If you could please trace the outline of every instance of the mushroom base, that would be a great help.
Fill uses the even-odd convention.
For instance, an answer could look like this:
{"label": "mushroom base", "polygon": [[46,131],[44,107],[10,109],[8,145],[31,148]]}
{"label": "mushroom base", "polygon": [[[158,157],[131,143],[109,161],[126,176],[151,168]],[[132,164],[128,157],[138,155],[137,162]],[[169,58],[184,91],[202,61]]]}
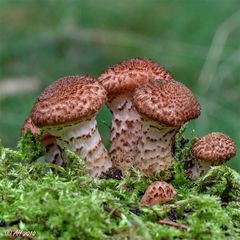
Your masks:
{"label": "mushroom base", "polygon": [[42,139],[41,143],[45,150],[45,158],[47,162],[52,163],[57,165],[62,166],[64,167],[67,161],[66,162],[66,157],[65,157],[63,152],[59,145],[58,145],[56,140],[55,137],[46,135],[48,136],[44,136],[43,141]]}
{"label": "mushroom base", "polygon": [[134,166],[140,170],[147,175],[154,175],[158,173],[163,170],[167,169],[171,165],[172,161],[172,147],[174,143],[176,133],[179,129],[179,127],[169,127],[164,125],[158,124],[160,123],[149,119],[145,117],[142,117],[143,124],[142,131],[142,135],[139,141],[138,146],[138,154]]}
{"label": "mushroom base", "polygon": [[97,127],[97,123],[94,117],[76,123],[60,125],[52,127],[46,127],[45,129],[53,135],[55,136],[59,144],[62,148],[69,148],[80,156],[85,160],[86,164],[86,168],[89,173],[94,177],[100,176],[102,172],[107,171],[112,165],[111,161],[105,148],[103,144],[99,133]]}
{"label": "mushroom base", "polygon": [[211,168],[213,166],[217,166],[222,164],[224,162],[218,161],[220,162],[210,162],[198,159],[199,160],[195,160],[194,165],[190,170],[191,170],[190,177],[191,179],[196,180],[207,173]]}
{"label": "mushroom base", "polygon": [[114,166],[120,169],[124,172],[126,170],[132,165],[137,153],[137,144],[140,136],[141,128],[141,119],[135,108],[132,103],[132,99],[131,97],[132,93],[125,93],[113,98],[109,101],[107,105],[110,109],[112,113],[112,127],[110,140],[111,144],[109,152],[112,161]]}

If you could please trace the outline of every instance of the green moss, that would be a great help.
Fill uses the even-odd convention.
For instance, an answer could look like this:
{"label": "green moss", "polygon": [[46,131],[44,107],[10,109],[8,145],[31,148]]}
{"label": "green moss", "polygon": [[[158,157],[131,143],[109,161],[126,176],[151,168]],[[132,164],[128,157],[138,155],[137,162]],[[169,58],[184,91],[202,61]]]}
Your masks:
{"label": "green moss", "polygon": [[225,166],[218,166],[216,167],[212,167],[210,171],[203,177],[199,180],[197,184],[197,188],[196,188],[198,192],[202,192],[218,196],[221,198],[222,202],[227,203],[231,201],[236,201],[236,202],[240,201],[240,175],[233,170]]}
{"label": "green moss", "polygon": [[[184,131],[179,132],[175,149],[175,158],[172,170],[173,183],[178,193],[176,200],[166,204],[162,204],[149,207],[141,207],[138,203],[147,187],[153,180],[162,179],[162,176],[147,178],[134,168],[121,180],[109,178],[94,180],[84,171],[84,162],[72,152],[68,151],[69,162],[66,169],[44,162],[41,156],[42,150],[38,140],[29,135],[20,140],[18,150],[14,151],[0,146],[0,219],[6,222],[5,226],[0,227],[0,239],[6,237],[6,230],[18,229],[36,232],[37,239],[147,239],[240,239],[240,217],[239,202],[240,176],[228,167],[215,167],[205,176],[195,183],[188,180],[184,173],[184,164],[190,155],[190,151],[194,136],[188,141],[184,136]],[[189,231],[158,224],[159,219],[173,220],[191,227]]]}

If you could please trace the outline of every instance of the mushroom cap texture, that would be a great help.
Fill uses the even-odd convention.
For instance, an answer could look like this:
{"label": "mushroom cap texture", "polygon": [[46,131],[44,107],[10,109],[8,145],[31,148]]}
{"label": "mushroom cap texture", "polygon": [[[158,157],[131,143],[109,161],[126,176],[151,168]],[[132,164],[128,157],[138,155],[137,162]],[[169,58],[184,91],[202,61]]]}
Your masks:
{"label": "mushroom cap texture", "polygon": [[214,162],[222,162],[227,160],[236,155],[236,146],[233,140],[228,136],[222,133],[218,132],[213,132],[199,139],[195,142],[193,146],[192,151],[193,156],[200,160]]}
{"label": "mushroom cap texture", "polygon": [[149,59],[141,58],[132,58],[134,59],[129,59],[122,62],[113,66],[108,68],[105,72],[100,75],[98,79],[107,91],[110,96],[119,94],[123,92],[129,91],[135,88],[137,85],[145,83],[153,79],[160,78],[167,79],[169,80],[173,78],[167,70],[157,63]]}
{"label": "mushroom cap texture", "polygon": [[140,202],[141,205],[145,205],[150,206],[156,204],[158,204],[162,202],[166,202],[171,200],[175,198],[177,194],[177,193],[173,186],[170,184],[163,181],[155,181],[148,187],[142,198]]}
{"label": "mushroom cap texture", "polygon": [[46,88],[38,98],[32,110],[31,117],[35,125],[39,127],[56,125],[68,123],[81,120],[82,119],[91,116],[96,113],[107,100],[107,94],[104,88],[93,78],[89,76],[69,76],[61,78],[54,82]]}
{"label": "mushroom cap texture", "polygon": [[199,116],[201,111],[201,108],[197,100],[190,90],[186,86],[179,82],[172,80],[158,79],[156,80],[152,80],[148,83],[141,85],[135,89],[135,92],[133,96],[133,102],[138,112],[143,115],[149,118],[162,123],[168,126],[180,126],[184,123]]}

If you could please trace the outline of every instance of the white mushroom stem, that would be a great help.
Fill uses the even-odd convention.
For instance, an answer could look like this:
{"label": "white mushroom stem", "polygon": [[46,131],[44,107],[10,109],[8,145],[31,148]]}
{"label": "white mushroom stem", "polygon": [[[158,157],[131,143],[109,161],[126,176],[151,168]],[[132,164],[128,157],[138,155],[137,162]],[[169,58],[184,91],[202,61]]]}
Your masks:
{"label": "white mushroom stem", "polygon": [[143,126],[141,132],[142,134],[138,144],[138,152],[135,163],[135,167],[141,170],[144,174],[149,175],[153,175],[160,172],[162,170],[166,169],[171,165],[173,156],[172,155],[172,148],[175,141],[175,136],[180,127],[170,127],[163,125],[156,121],[151,120],[146,117],[142,117]]}
{"label": "white mushroom stem", "polygon": [[213,165],[214,166],[220,165],[222,164],[221,160],[220,162],[215,162],[211,161],[211,162],[198,159],[195,159],[193,167],[189,170],[191,170],[190,177],[191,179],[196,180],[207,173]]}
{"label": "white mushroom stem", "polygon": [[47,162],[55,164],[60,166],[64,166],[66,163],[66,159],[59,145],[58,145],[56,140],[55,137],[51,136],[45,136],[41,142],[41,143],[45,151],[45,155],[44,156]]}
{"label": "white mushroom stem", "polygon": [[137,144],[139,139],[141,128],[141,119],[135,108],[132,103],[132,99],[131,97],[132,93],[128,92],[130,93],[125,93],[110,99],[107,105],[110,109],[112,113],[112,126],[110,140],[111,144],[109,153],[114,166],[124,171],[132,164],[136,156],[137,152]]}
{"label": "white mushroom stem", "polygon": [[102,172],[107,171],[112,165],[111,161],[105,148],[102,142],[100,135],[98,131],[97,124],[96,120],[94,115],[94,117],[86,119],[80,122],[69,124],[65,124],[52,127],[46,127],[46,130],[56,137],[58,142],[60,146],[64,148],[68,147],[75,152],[85,160],[86,164],[86,168],[89,173],[94,177],[100,176]]}

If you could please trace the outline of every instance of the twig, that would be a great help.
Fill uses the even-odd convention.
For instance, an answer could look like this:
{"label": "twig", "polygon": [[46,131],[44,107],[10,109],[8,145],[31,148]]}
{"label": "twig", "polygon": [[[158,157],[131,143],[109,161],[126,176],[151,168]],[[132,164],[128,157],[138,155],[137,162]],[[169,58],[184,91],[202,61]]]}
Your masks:
{"label": "twig", "polygon": [[189,231],[191,230],[191,226],[190,228],[189,226],[178,223],[168,220],[159,220],[158,223],[162,225],[165,225],[181,229]]}
{"label": "twig", "polygon": [[113,209],[107,206],[106,204],[102,204],[103,209],[108,212],[112,215],[116,217],[122,218],[121,217],[121,212],[115,209]]}
{"label": "twig", "polygon": [[16,238],[20,237],[30,240],[34,240],[34,237],[31,233],[25,232],[21,230],[10,230],[7,232],[11,235],[10,236],[14,237],[14,240],[16,236]]}

